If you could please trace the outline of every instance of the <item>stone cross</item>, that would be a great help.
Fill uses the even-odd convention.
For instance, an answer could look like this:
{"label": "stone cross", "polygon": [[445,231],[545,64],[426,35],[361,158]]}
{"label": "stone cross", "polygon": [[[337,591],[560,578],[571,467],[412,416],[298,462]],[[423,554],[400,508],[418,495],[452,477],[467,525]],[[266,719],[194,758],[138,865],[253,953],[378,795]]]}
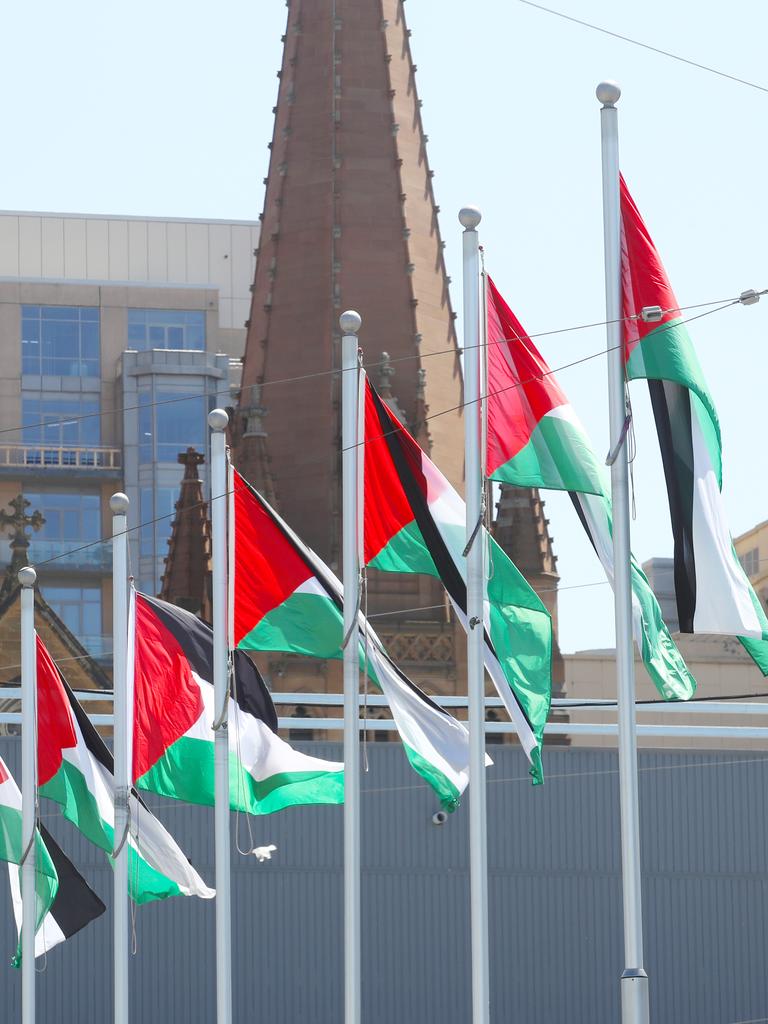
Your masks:
{"label": "stone cross", "polygon": [[40,530],[46,521],[41,512],[37,510],[31,514],[27,514],[26,510],[32,503],[19,494],[12,500],[8,504],[13,511],[9,513],[4,510],[0,509],[0,528],[11,527],[13,531],[10,542],[12,557],[11,568],[21,567],[29,563],[26,554],[30,543],[27,533],[28,527],[35,531]]}
{"label": "stone cross", "polygon": [[185,466],[185,471],[184,480],[198,480],[197,467],[205,461],[205,457],[193,447],[188,447],[186,451],[178,454],[177,461],[181,464]]}

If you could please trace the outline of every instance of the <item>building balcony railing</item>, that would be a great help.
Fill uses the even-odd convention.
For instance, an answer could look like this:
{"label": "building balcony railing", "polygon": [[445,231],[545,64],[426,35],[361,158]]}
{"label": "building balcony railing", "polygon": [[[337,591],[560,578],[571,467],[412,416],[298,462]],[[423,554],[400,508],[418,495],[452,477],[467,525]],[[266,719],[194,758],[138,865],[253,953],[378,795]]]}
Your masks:
{"label": "building balcony railing", "polygon": [[0,471],[7,475],[9,470],[29,469],[52,470],[61,469],[81,471],[89,473],[119,474],[122,467],[122,451],[117,448],[86,446],[88,447],[15,444],[16,445],[0,445]]}
{"label": "building balcony railing", "polygon": [[29,558],[31,564],[36,565],[47,562],[46,569],[64,569],[100,573],[110,571],[112,563],[111,542],[99,541],[84,547],[87,541],[35,538],[34,536],[30,539]]}

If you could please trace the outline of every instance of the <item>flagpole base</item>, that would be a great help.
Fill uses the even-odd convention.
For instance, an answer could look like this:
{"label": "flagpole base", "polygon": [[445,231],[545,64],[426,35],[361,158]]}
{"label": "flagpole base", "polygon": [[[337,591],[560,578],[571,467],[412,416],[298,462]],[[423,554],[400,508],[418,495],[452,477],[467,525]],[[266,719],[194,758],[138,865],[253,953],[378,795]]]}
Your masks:
{"label": "flagpole base", "polygon": [[643,968],[625,970],[620,980],[621,998],[621,1024],[649,1024],[649,983],[647,974]]}

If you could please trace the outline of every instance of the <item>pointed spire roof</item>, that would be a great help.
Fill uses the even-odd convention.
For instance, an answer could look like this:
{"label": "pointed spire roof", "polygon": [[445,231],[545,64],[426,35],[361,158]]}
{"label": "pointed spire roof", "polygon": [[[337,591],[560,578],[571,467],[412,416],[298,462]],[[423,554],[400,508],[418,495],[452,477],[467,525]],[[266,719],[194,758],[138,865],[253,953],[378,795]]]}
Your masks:
{"label": "pointed spire roof", "polygon": [[[424,407],[436,412],[461,404],[462,379],[440,232],[410,46],[402,0],[335,0],[334,4],[305,0],[289,0],[287,25],[252,302],[235,439],[235,465],[262,490],[272,490],[280,510],[311,546],[332,563],[339,560],[340,522],[340,378],[340,333],[337,318],[345,308],[357,309],[363,318],[359,341],[369,364],[386,350],[397,367],[391,390],[409,425],[423,430]],[[430,423],[434,458],[455,485],[463,487],[462,418],[457,410]],[[423,356],[439,353],[429,360],[427,379],[419,376]]]}
{"label": "pointed spire roof", "polygon": [[211,529],[198,468],[205,460],[202,454],[191,447],[178,455],[178,460],[185,468],[175,512],[159,597],[198,615],[207,621],[211,621]]}

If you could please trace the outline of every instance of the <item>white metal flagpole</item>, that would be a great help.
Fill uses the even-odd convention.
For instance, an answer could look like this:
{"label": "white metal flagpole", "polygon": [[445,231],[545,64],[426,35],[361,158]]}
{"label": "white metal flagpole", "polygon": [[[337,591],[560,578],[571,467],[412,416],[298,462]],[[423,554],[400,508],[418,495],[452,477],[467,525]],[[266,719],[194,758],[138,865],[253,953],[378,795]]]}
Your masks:
{"label": "white metal flagpole", "polygon": [[464,206],[458,216],[463,228],[463,312],[466,530],[467,556],[467,619],[469,628],[467,638],[469,730],[469,795],[472,988],[473,1024],[488,1024],[490,1016],[488,914],[486,783],[485,776],[485,703],[484,624],[485,550],[482,527],[484,486],[480,448],[481,428],[480,270],[477,226],[481,220],[480,210]]}
{"label": "white metal flagpole", "polygon": [[22,1024],[35,1024],[35,936],[36,910],[36,844],[34,840],[36,827],[37,754],[36,689],[36,649],[34,607],[35,570],[28,566],[19,570],[18,577],[21,587],[21,672],[22,694],[22,848],[25,853],[21,868],[22,912]]}
{"label": "white metal flagpole", "polygon": [[361,868],[360,843],[359,633],[359,549],[358,466],[358,409],[359,391],[358,334],[362,321],[357,311],[345,311],[338,320],[343,333],[342,342],[342,500],[343,506],[342,545],[344,599],[344,632],[345,644],[343,652],[344,707],[344,866],[345,1024],[359,1024],[361,1017]]}
{"label": "white metal flagpole", "polygon": [[118,492],[110,497],[110,508],[113,515],[112,544],[113,566],[113,709],[114,713],[113,736],[114,770],[114,918],[114,1024],[129,1024],[129,999],[128,978],[130,913],[128,883],[128,849],[127,838],[129,827],[130,759],[129,723],[132,719],[128,707],[126,660],[127,651],[128,551],[127,516],[130,501],[124,493]]}
{"label": "white metal flagpole", "polygon": [[217,1024],[232,1024],[231,918],[230,814],[228,712],[229,708],[228,589],[227,515],[229,506],[227,483],[226,429],[229,421],[228,415],[224,409],[214,409],[208,416],[211,438],[212,589],[214,703],[215,719],[213,726],[215,737],[215,810],[216,944],[217,1007]]}
{"label": "white metal flagpole", "polygon": [[619,766],[625,966],[621,979],[622,1024],[649,1024],[648,978],[643,966],[643,943],[635,698],[634,653],[630,564],[630,528],[628,464],[626,437],[627,411],[621,315],[620,210],[618,124],[616,105],[622,92],[616,83],[608,81],[597,86],[596,95],[601,104],[601,128],[608,373],[610,440],[611,497],[613,510],[613,536]]}

